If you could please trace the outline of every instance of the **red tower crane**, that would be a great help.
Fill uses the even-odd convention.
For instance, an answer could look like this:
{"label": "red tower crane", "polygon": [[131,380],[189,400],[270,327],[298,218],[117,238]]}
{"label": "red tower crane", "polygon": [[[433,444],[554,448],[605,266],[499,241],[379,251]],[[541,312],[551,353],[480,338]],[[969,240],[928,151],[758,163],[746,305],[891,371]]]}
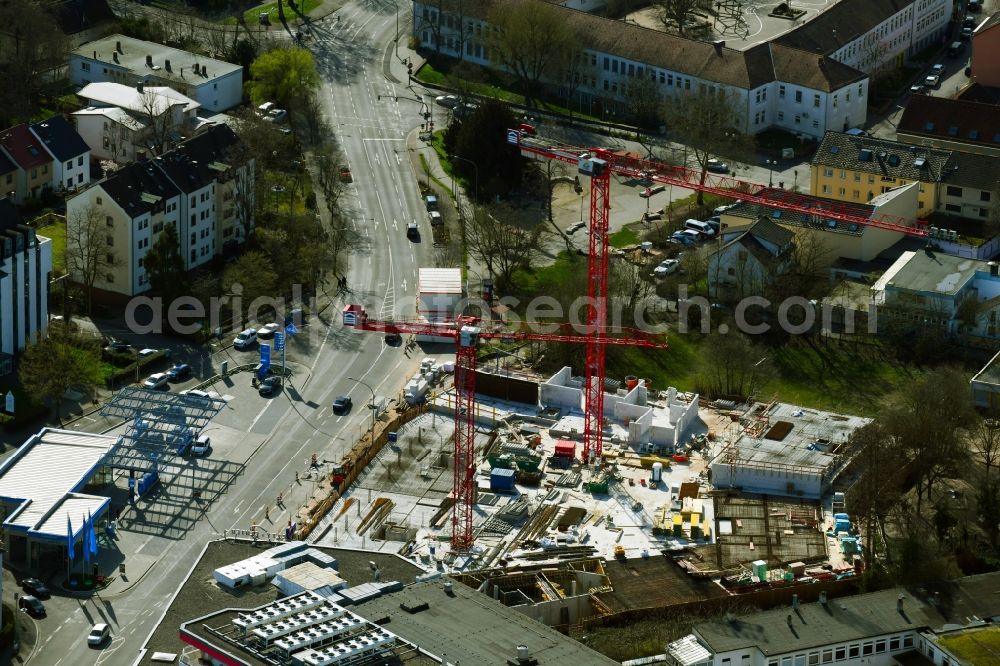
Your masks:
{"label": "red tower crane", "polygon": [[[927,236],[928,230],[925,222],[883,214],[873,217],[861,216],[857,205],[824,200],[723,175],[641,159],[601,148],[584,148],[546,140],[526,131],[511,128],[507,133],[507,142],[518,147],[522,155],[536,159],[550,159],[578,165],[579,173],[591,177],[590,232],[588,275],[589,299],[587,324],[590,331],[603,331],[606,324],[608,265],[608,236],[610,209],[610,177],[612,173],[738,199],[775,209],[804,213],[819,223],[832,221],[861,226],[870,226],[920,237]],[[587,341],[585,373],[585,400],[584,459],[600,458],[603,451],[603,429],[599,425],[602,419],[605,376],[605,351],[600,336]]]}
{"label": "red tower crane", "polygon": [[362,330],[389,333],[422,335],[453,339],[456,344],[456,361],[454,385],[456,390],[454,450],[454,493],[453,528],[451,545],[456,551],[467,552],[473,544],[472,522],[475,493],[474,399],[475,395],[476,347],[481,339],[502,339],[506,341],[530,341],[586,343],[596,339],[602,345],[625,345],[641,347],[666,347],[665,343],[638,332],[631,332],[630,337],[613,337],[600,333],[585,336],[576,334],[540,333],[524,330],[510,330],[500,322],[488,321],[470,317],[459,317],[456,321],[443,324],[413,320],[380,321],[370,319],[361,305],[347,305],[343,312],[343,324]]}

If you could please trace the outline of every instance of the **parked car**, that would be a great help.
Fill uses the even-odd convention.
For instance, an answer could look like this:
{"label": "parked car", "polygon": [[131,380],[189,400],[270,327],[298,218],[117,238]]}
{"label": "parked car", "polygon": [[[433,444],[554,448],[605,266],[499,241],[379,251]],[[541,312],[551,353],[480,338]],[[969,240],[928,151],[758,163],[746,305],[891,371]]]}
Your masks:
{"label": "parked car", "polygon": [[271,109],[266,120],[276,123],[281,122],[287,117],[287,110],[283,109]]}
{"label": "parked car", "polygon": [[917,83],[912,85],[909,90],[911,94],[920,94],[924,92],[924,85],[921,83]]}
{"label": "parked car", "polygon": [[273,337],[275,333],[279,331],[281,327],[279,324],[273,322],[264,325],[259,329],[257,331],[257,337],[260,339],[267,339]]}
{"label": "parked car", "polygon": [[352,399],[348,396],[342,396],[337,396],[332,405],[333,412],[337,414],[343,414],[349,412],[352,406]]}
{"label": "parked car", "polygon": [[695,244],[696,240],[693,236],[686,231],[677,231],[672,234],[669,239],[669,242],[686,246],[691,246]]}
{"label": "parked car", "polygon": [[679,267],[679,261],[676,259],[666,259],[655,268],[653,272],[655,277],[663,277],[675,273]]}
{"label": "parked car", "polygon": [[50,597],[50,592],[43,582],[36,578],[28,578],[21,581],[20,585],[25,591],[30,593],[36,597],[42,599],[46,599]]}
{"label": "parked car", "polygon": [[170,377],[168,373],[154,373],[147,378],[143,383],[143,387],[149,389],[159,389],[167,387]]}
{"label": "parked car", "polygon": [[131,346],[127,341],[112,337],[108,337],[104,351],[110,353],[127,353],[131,351]]}
{"label": "parked car", "polygon": [[931,68],[931,73],[933,74],[942,75],[946,67],[941,63],[935,63]]}
{"label": "parked car", "polygon": [[707,162],[706,167],[707,170],[714,173],[724,174],[728,174],[730,169],[728,164],[719,160],[711,157]]}
{"label": "parked car", "polygon": [[960,36],[962,40],[970,40],[973,32],[974,28],[970,27],[964,27],[961,31]]}
{"label": "parked car", "polygon": [[209,436],[203,434],[196,439],[190,449],[191,455],[199,457],[207,455],[211,449],[211,440]]}
{"label": "parked car", "polygon": [[192,376],[192,369],[188,364],[178,363],[168,370],[167,373],[170,381],[182,381]]}
{"label": "parked car", "polygon": [[24,611],[33,617],[41,618],[46,616],[46,610],[42,602],[36,597],[29,595],[24,595],[18,599],[18,608]]}
{"label": "parked car", "polygon": [[260,384],[258,388],[259,395],[263,397],[270,397],[275,395],[281,391],[282,387],[282,379],[278,376],[271,376],[264,379]]}
{"label": "parked car", "polygon": [[982,4],[981,0],[969,0],[967,7],[968,11],[975,13],[979,13],[982,9]]}
{"label": "parked car", "polygon": [[238,350],[245,350],[254,344],[257,340],[257,331],[252,328],[248,328],[237,335],[233,342],[233,346]]}
{"label": "parked car", "polygon": [[977,18],[971,15],[967,14],[964,18],[963,23],[963,27],[975,28],[978,22]]}
{"label": "parked car", "polygon": [[940,81],[940,75],[936,74],[932,74],[925,77],[924,81],[925,85],[931,88],[937,87]]}
{"label": "parked car", "polygon": [[457,96],[453,95],[443,95],[435,98],[435,102],[439,105],[446,108],[451,109],[455,107],[459,104],[459,100]]}
{"label": "parked car", "polygon": [[211,398],[210,394],[204,391],[195,389],[192,389],[184,392],[185,396],[186,395],[194,396],[200,398],[210,399]]}
{"label": "parked car", "polygon": [[402,336],[397,333],[387,333],[385,336],[385,343],[390,346],[399,346],[402,342]]}
{"label": "parked car", "polygon": [[87,642],[89,646],[96,647],[102,646],[110,637],[110,626],[104,623],[99,623],[93,625],[87,637]]}
{"label": "parked car", "polygon": [[263,117],[268,115],[272,110],[276,108],[275,102],[264,102],[257,107],[257,115]]}
{"label": "parked car", "polygon": [[586,222],[581,221],[573,224],[567,229],[567,234],[573,234],[583,228],[587,226]]}

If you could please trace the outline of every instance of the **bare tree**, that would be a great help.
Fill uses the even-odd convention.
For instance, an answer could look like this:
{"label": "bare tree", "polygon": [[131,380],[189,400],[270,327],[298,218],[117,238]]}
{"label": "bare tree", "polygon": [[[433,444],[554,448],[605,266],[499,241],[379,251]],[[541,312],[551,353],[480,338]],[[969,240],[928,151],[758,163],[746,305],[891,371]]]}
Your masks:
{"label": "bare tree", "polygon": [[990,470],[1000,462],[1000,419],[992,415],[981,420],[973,430],[971,434],[971,448],[975,456],[984,465],[986,475],[989,476]]}
{"label": "bare tree", "polygon": [[532,0],[507,0],[496,4],[488,20],[492,27],[487,38],[488,50],[495,66],[505,69],[515,76],[523,89],[527,104],[531,106],[540,93],[543,82],[555,82],[565,69],[577,47],[579,41],[567,18],[569,14],[559,7],[544,3],[537,3]]}
{"label": "bare tree", "polygon": [[[753,138],[744,133],[745,118],[736,98],[721,88],[710,88],[703,85],[697,90],[668,99],[663,108],[663,116],[668,132],[685,144],[700,171],[700,184],[704,185],[708,172],[709,160],[719,156],[744,161],[752,154]],[[704,201],[703,192],[699,190],[696,201],[700,206]]]}
{"label": "bare tree", "polygon": [[92,204],[69,214],[67,221],[66,262],[71,277],[85,287],[87,294],[87,312],[92,310],[94,285],[103,274],[121,263],[113,247],[108,243],[107,236],[108,229],[103,213]]}
{"label": "bare tree", "polygon": [[489,273],[496,278],[498,291],[510,284],[513,274],[517,269],[528,265],[539,250],[545,235],[545,227],[540,224],[527,228],[514,223],[512,211],[503,205],[490,208],[474,207],[472,215],[465,223],[465,238],[468,251],[475,259],[485,265]]}
{"label": "bare tree", "polygon": [[139,95],[140,113],[148,129],[148,140],[147,144],[153,155],[159,155],[167,149],[167,140],[172,128],[172,108],[167,98],[150,89],[144,89]]}
{"label": "bare tree", "polygon": [[0,3],[0,75],[4,84],[0,87],[0,128],[15,124],[15,120],[27,120],[37,111],[36,106],[39,97],[58,77],[54,75],[57,68],[65,66],[70,46],[69,38],[63,33],[51,11],[43,3],[34,2],[20,3],[9,1]]}
{"label": "bare tree", "polygon": [[710,0],[656,0],[652,3],[656,11],[657,17],[666,30],[680,35],[685,36],[689,20],[696,10],[707,11],[711,6]]}

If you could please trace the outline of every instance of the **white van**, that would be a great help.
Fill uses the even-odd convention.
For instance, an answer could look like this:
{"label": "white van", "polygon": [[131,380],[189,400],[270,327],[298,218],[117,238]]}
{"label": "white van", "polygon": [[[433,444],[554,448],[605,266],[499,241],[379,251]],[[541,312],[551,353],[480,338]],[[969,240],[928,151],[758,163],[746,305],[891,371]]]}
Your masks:
{"label": "white van", "polygon": [[692,230],[697,232],[706,237],[714,237],[715,231],[708,223],[694,219],[687,219],[684,224],[684,228],[687,230]]}

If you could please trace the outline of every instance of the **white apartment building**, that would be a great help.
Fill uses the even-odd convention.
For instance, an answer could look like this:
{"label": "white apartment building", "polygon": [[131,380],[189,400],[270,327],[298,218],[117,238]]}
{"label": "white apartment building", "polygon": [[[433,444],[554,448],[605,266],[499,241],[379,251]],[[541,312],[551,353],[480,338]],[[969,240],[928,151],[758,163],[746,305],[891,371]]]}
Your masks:
{"label": "white apartment building", "polygon": [[203,265],[222,252],[220,237],[239,243],[244,242],[252,228],[252,220],[235,210],[236,205],[229,200],[227,208],[219,205],[219,198],[228,192],[232,200],[237,196],[251,196],[253,185],[253,162],[243,163],[232,153],[238,138],[227,126],[212,127],[159,157],[128,165],[67,201],[67,221],[71,226],[85,219],[89,210],[98,210],[106,223],[104,237],[96,239],[115,260],[94,285],[98,290],[120,296],[132,296],[150,289],[149,277],[144,265],[145,255],[168,225],[173,225],[177,231],[180,252],[187,270]]}
{"label": "white apartment building", "polygon": [[36,341],[46,333],[48,322],[48,284],[52,266],[52,243],[50,239],[37,236],[34,229],[24,225],[12,201],[4,197],[0,202],[0,377],[13,371],[13,355],[24,348],[27,343]]}
{"label": "white apartment building", "polygon": [[29,130],[42,144],[45,149],[53,158],[52,173],[52,186],[55,191],[71,191],[90,184],[90,150],[88,145],[70,123],[60,114],[43,121],[30,125]]}
{"label": "white apartment building", "polygon": [[[868,73],[901,61],[939,39],[947,31],[949,0],[840,0],[815,18],[767,43],[743,51],[727,48],[724,42],[706,43],[595,16],[576,9],[577,3],[563,3],[567,23],[576,31],[583,46],[562,81],[549,83],[570,91],[570,102],[582,111],[610,120],[627,113],[635,79],[651,78],[660,97],[688,94],[699,89],[723,89],[743,112],[739,129],[753,134],[774,127],[819,139],[827,129],[841,131],[865,123],[869,88]],[[462,14],[442,10],[440,3],[413,0],[414,35],[422,47],[483,66],[491,65],[487,54],[488,16],[497,0],[450,5]]]}
{"label": "white apartment building", "polygon": [[220,112],[239,105],[242,97],[243,71],[242,66],[202,56],[151,42],[135,39],[118,33],[80,46],[69,55],[69,75],[71,83],[80,86],[98,82],[113,82],[132,87],[139,83],[168,87],[197,101],[201,107],[214,112]]}

